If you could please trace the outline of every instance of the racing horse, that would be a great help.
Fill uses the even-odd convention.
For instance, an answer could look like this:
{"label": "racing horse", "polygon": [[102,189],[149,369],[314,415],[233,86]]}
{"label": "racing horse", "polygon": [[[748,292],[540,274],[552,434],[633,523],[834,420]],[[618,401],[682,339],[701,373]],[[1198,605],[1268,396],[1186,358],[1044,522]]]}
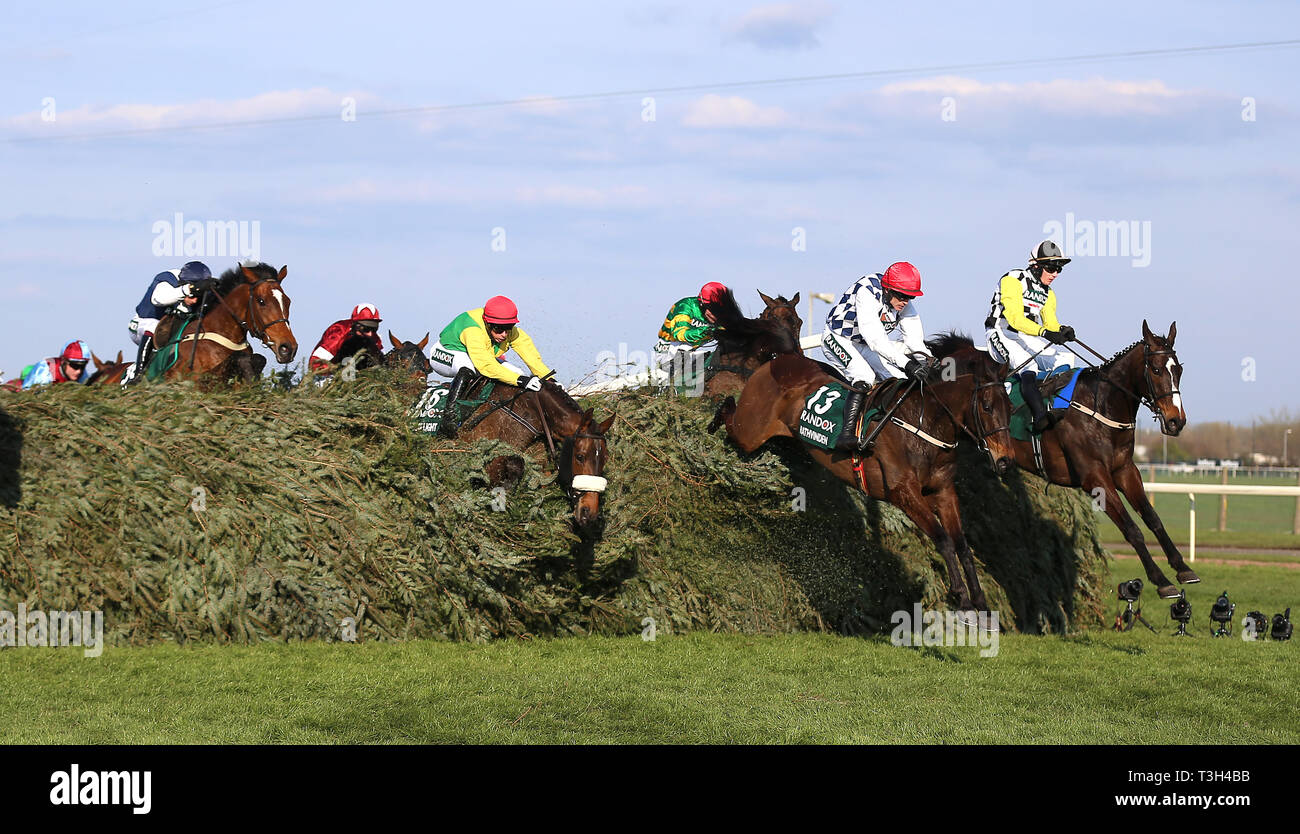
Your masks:
{"label": "racing horse", "polygon": [[132,363],[123,361],[123,352],[119,350],[116,359],[112,361],[101,360],[92,352],[91,357],[96,369],[86,381],[86,385],[105,385],[120,381],[122,376]]}
{"label": "racing horse", "polygon": [[[965,435],[987,454],[998,473],[1009,470],[1013,454],[1009,429],[1010,402],[1003,384],[1008,368],[974,347],[969,338],[955,334],[940,336],[949,356],[938,381],[909,387],[901,398],[889,396],[900,403],[880,432],[868,457],[806,447],[807,454],[841,480],[902,510],[932,541],[946,562],[950,592],[964,623],[977,625],[976,610],[988,611],[987,600],[979,582],[974,558],[963,532],[954,480],[957,473],[957,442]],[[798,354],[779,355],[753,372],[738,401],[729,396],[721,405],[708,429],[712,434],[723,422],[731,439],[747,455],[774,437],[797,437],[801,413],[809,396],[832,383],[846,384],[829,372],[830,367]]]}
{"label": "racing horse", "polygon": [[1140,405],[1151,407],[1165,434],[1176,437],[1187,424],[1179,387],[1183,370],[1174,350],[1176,321],[1164,337],[1153,333],[1144,319],[1141,339],[1095,367],[1082,370],[1075,385],[1073,400],[1064,418],[1041,435],[1039,456],[1030,441],[1012,440],[1017,465],[1058,485],[1081,487],[1102,501],[1102,507],[1138,555],[1149,578],[1162,598],[1176,598],[1180,592],[1155,565],[1142,534],[1120,501],[1121,492],[1158,539],[1179,583],[1190,584],[1200,581],[1172,541],[1146,493],[1139,470],[1133,461],[1136,419]]}
{"label": "racing horse", "polygon": [[[745,382],[758,366],[769,359],[775,343],[766,343],[746,338],[737,338],[728,334],[725,326],[718,331],[718,346],[706,371],[705,394],[712,396],[739,393]],[[775,325],[789,333],[797,344],[804,324],[797,311],[800,293],[788,300],[782,295],[774,299],[760,291],[758,292],[766,307],[757,319]],[[733,311],[734,300],[725,295],[723,300],[717,303],[719,322],[730,321],[734,330],[737,318],[744,318],[736,307]]]}
{"label": "racing horse", "polygon": [[418,381],[422,386],[426,383],[428,375],[432,372],[432,367],[424,351],[428,344],[430,336],[429,332],[420,342],[404,341],[395,336],[390,328],[388,334],[392,349],[376,358],[368,349],[356,352],[353,366],[356,370],[381,366],[393,369],[406,371],[410,376],[412,381]]}
{"label": "racing horse", "polygon": [[[248,382],[260,375],[266,359],[254,353],[246,338],[251,335],[269,348],[279,363],[289,363],[297,353],[298,344],[289,324],[289,309],[291,302],[281,286],[287,275],[287,265],[277,272],[267,264],[259,263],[254,265],[241,265],[222,274],[215,289],[210,292],[216,303],[204,303],[202,316],[185,323],[181,336],[177,361],[163,375],[163,379],[215,377],[225,379],[237,376]],[[175,334],[170,331],[175,319],[163,319],[155,338],[157,349],[161,352]]]}
{"label": "racing horse", "polygon": [[[608,483],[602,474],[609,459],[606,437],[615,417],[596,423],[592,409],[584,410],[556,383],[548,379],[536,393],[497,381],[486,403],[479,407],[455,433],[459,439],[470,441],[485,438],[499,439],[522,451],[542,440],[558,471],[558,480],[574,503],[572,521],[580,532],[590,532],[600,519],[601,497]],[[509,457],[500,457],[489,464],[488,473],[497,484],[509,466]],[[485,378],[479,376],[464,387],[465,397],[472,397]]]}

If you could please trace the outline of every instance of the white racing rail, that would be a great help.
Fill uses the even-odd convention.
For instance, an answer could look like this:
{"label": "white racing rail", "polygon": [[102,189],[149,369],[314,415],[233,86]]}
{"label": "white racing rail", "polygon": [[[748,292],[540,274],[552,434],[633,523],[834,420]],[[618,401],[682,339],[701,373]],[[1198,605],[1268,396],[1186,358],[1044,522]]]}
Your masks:
{"label": "white racing rail", "polygon": [[1143,487],[1147,493],[1182,493],[1187,495],[1189,500],[1189,563],[1195,560],[1196,534],[1196,503],[1195,498],[1197,494],[1238,495],[1252,495],[1293,497],[1297,499],[1296,522],[1293,526],[1293,533],[1300,534],[1300,485],[1293,486],[1239,485],[1156,483],[1143,482]]}

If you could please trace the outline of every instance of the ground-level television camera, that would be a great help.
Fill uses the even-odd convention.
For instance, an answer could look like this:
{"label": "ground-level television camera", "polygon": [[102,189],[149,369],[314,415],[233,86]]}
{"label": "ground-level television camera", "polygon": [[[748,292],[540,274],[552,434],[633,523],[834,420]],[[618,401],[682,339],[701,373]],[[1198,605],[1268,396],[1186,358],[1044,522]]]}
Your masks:
{"label": "ground-level television camera", "polygon": [[1178,629],[1173,636],[1190,636],[1186,629],[1188,624],[1192,618],[1192,610],[1191,605],[1186,599],[1185,590],[1180,590],[1179,596],[1170,606],[1170,618],[1178,623]]}
{"label": "ground-level television camera", "polygon": [[1126,604],[1126,609],[1116,615],[1115,630],[1124,631],[1131,630],[1138,621],[1154,633],[1155,629],[1142,617],[1140,604],[1135,610],[1134,603],[1139,600],[1143,584],[1139,577],[1119,584],[1117,588],[1118,599]]}
{"label": "ground-level television camera", "polygon": [[[1212,636],[1217,637],[1230,636],[1232,620],[1235,610],[1235,604],[1230,601],[1225,589],[1212,606],[1209,616],[1212,622],[1211,629]],[[1217,629],[1213,624],[1218,623]]]}
{"label": "ground-level television camera", "polygon": [[1293,624],[1290,619],[1290,613],[1291,609],[1289,606],[1284,614],[1275,614],[1272,621],[1272,625],[1271,638],[1277,640],[1290,640],[1293,630]]}

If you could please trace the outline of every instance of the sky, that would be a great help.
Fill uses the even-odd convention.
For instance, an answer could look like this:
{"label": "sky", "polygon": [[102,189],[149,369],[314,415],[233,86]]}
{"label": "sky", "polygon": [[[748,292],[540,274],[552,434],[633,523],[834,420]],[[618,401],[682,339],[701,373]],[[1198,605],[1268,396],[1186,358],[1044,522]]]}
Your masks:
{"label": "sky", "polygon": [[[563,381],[581,380],[605,356],[648,351],[669,306],[711,280],[728,284],[751,315],[763,308],[756,291],[807,298],[813,292],[838,294],[858,277],[904,259],[920,268],[925,295],[917,304],[927,332],[958,329],[978,336],[998,279],[1050,235],[1076,256],[1055,284],[1061,320],[1106,355],[1139,339],[1143,319],[1163,334],[1175,320],[1188,419],[1245,421],[1300,404],[1291,360],[1299,294],[1287,265],[1300,219],[1300,44],[1159,54],[1163,50],[1300,40],[1300,8],[1292,3],[963,3],[511,3],[479,4],[224,2],[46,3],[6,3],[6,39],[0,49],[0,301],[0,366],[6,378],[79,337],[102,357],[134,352],[126,327],[152,276],[193,258],[166,248],[175,219],[242,227],[264,261],[285,266],[302,361],[327,325],[371,301],[398,336],[417,340],[497,293],[515,299],[525,328]],[[219,273],[239,257],[203,239],[201,259]],[[830,306],[816,301],[816,332]]]}

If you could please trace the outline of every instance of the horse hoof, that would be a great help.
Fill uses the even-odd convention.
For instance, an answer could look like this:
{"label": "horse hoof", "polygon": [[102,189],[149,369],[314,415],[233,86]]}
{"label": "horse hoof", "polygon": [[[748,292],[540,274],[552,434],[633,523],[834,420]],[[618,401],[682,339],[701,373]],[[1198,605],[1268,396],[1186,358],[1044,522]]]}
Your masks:
{"label": "horse hoof", "polygon": [[1181,584],[1193,584],[1201,581],[1198,575],[1193,571],[1189,569],[1177,573],[1177,581]]}
{"label": "horse hoof", "polygon": [[1161,585],[1158,589],[1158,594],[1161,599],[1172,599],[1177,598],[1181,595],[1179,589],[1172,585]]}
{"label": "horse hoof", "polygon": [[964,609],[957,612],[957,619],[965,626],[971,628],[976,628],[980,626],[978,615],[976,611],[972,609]]}

